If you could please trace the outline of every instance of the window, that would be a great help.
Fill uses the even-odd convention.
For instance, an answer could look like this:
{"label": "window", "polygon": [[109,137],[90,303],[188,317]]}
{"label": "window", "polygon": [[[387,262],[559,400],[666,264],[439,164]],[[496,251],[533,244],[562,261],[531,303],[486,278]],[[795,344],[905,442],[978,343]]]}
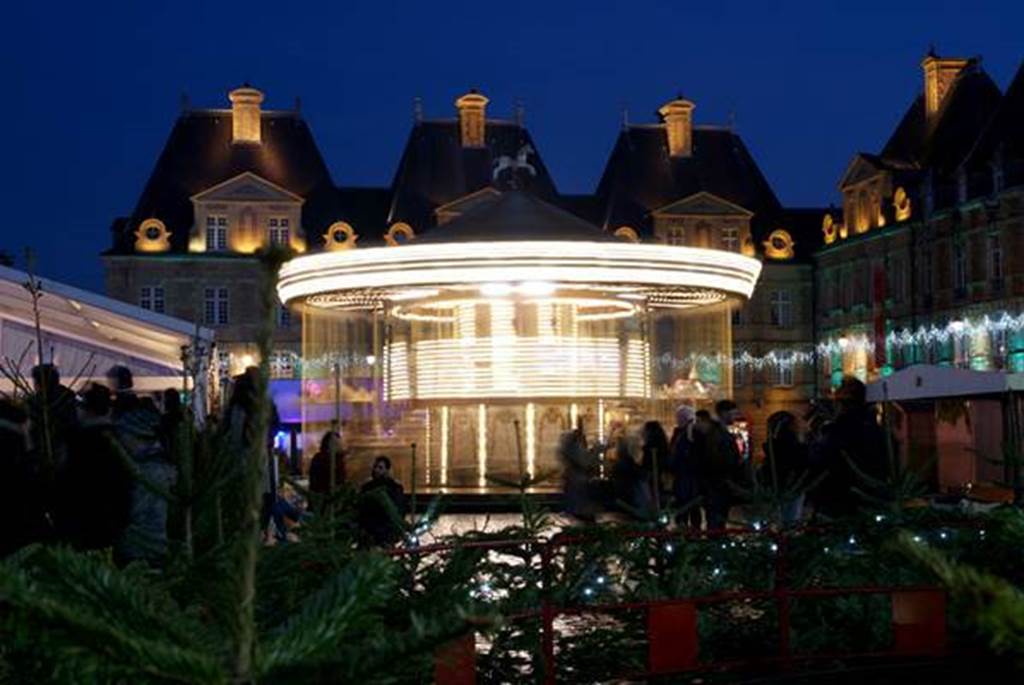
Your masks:
{"label": "window", "polygon": [[269,236],[269,241],[270,245],[277,245],[286,246],[290,244],[290,218],[270,218],[268,222]]}
{"label": "window", "polygon": [[291,324],[291,313],[287,306],[280,304],[278,307],[276,320],[279,328],[289,328]]}
{"label": "window", "polygon": [[778,386],[794,386],[794,364],[790,361],[781,361],[773,366],[773,385]]}
{"label": "window", "polygon": [[205,289],[204,306],[204,323],[212,325],[226,325],[229,321],[229,314],[228,310],[229,302],[228,288],[218,287],[210,287]]}
{"label": "window", "polygon": [[295,353],[286,350],[284,351],[275,351],[271,353],[269,361],[270,373],[271,378],[292,378],[295,374],[295,365],[296,357]]}
{"label": "window", "polygon": [[956,296],[962,296],[966,295],[967,283],[967,247],[963,241],[956,241],[953,245],[953,284]]}
{"label": "window", "polygon": [[991,331],[990,347],[990,351],[992,363],[995,369],[1001,369],[1006,368],[1007,364],[1009,337],[1007,329],[1001,327]]}
{"label": "window", "polygon": [[206,247],[207,251],[223,251],[227,250],[227,230],[228,226],[227,217],[215,215],[209,215],[206,219]]}
{"label": "window", "polygon": [[988,256],[989,276],[994,285],[1000,285],[1004,276],[1003,271],[1003,255],[1000,236],[998,233],[993,233],[988,236]]}
{"label": "window", "polygon": [[164,313],[165,309],[165,301],[164,288],[161,286],[145,286],[141,288],[139,304],[141,308],[153,311],[159,313]]}
{"label": "window", "polygon": [[791,293],[787,290],[777,290],[770,293],[770,315],[771,325],[784,328],[788,327],[792,325],[792,300]]}
{"label": "window", "polygon": [[721,230],[721,244],[723,250],[736,252],[739,251],[739,232],[737,227],[723,227]]}

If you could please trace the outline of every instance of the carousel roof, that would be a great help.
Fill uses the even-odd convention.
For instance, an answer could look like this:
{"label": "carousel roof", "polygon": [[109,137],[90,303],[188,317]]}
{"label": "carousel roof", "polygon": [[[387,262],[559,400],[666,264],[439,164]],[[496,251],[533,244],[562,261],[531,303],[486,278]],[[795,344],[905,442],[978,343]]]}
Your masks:
{"label": "carousel roof", "polygon": [[417,242],[426,243],[488,241],[557,240],[616,241],[607,232],[567,211],[548,203],[529,193],[517,190],[500,192],[494,199],[440,226],[430,229]]}
{"label": "carousel roof", "polygon": [[524,192],[509,191],[409,242],[392,246],[342,249],[298,257],[283,266],[278,285],[279,297],[288,304],[301,303],[328,308],[363,309],[437,295],[440,289],[474,289],[532,294],[560,289],[583,290],[655,306],[690,307],[737,297],[749,298],[762,268],[759,260],[729,251],[617,240],[592,224]]}

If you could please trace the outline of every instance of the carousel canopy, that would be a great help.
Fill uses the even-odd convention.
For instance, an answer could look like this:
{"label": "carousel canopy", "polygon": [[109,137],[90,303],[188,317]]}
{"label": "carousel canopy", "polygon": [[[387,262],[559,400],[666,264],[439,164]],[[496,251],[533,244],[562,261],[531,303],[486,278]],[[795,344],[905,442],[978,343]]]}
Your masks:
{"label": "carousel canopy", "polygon": [[569,289],[660,307],[691,307],[736,298],[749,298],[762,268],[759,260],[723,250],[620,241],[575,216],[527,194],[510,190],[493,202],[435,228],[411,242],[395,246],[345,249],[298,257],[283,267],[277,290],[283,303],[302,303],[328,308],[363,309],[437,296],[440,290],[488,290],[511,289],[529,294]]}

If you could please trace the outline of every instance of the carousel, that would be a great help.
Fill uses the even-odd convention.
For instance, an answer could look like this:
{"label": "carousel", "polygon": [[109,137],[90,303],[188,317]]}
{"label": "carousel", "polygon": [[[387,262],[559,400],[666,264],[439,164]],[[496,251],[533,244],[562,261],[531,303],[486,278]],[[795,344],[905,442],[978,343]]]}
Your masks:
{"label": "carousel", "polygon": [[327,251],[295,258],[282,268],[278,289],[281,301],[303,313],[302,392],[304,451],[311,456],[323,432],[338,427],[350,452],[349,473],[362,474],[376,455],[388,455],[407,488],[415,481],[417,490],[492,492],[526,472],[533,475],[557,470],[555,447],[562,431],[580,428],[591,442],[604,443],[650,418],[668,420],[681,400],[704,406],[731,394],[731,307],[750,297],[762,266],[758,260],[734,252],[639,242],[629,228],[611,234],[527,193],[508,190],[486,204],[416,236],[407,225],[388,232],[386,246],[356,247],[354,230],[344,225],[327,232]]}

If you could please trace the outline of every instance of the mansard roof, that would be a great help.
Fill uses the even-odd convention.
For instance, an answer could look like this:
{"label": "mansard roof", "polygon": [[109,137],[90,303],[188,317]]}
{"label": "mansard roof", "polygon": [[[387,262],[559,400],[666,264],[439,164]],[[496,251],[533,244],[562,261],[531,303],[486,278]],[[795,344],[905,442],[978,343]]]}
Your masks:
{"label": "mansard roof", "polygon": [[752,225],[758,228],[779,214],[781,205],[739,135],[727,128],[711,127],[694,127],[693,132],[693,149],[690,157],[673,157],[669,155],[664,127],[660,125],[629,125],[620,132],[597,189],[603,208],[602,225],[608,229],[628,224],[649,237],[651,229],[650,212],[705,191],[753,213]]}
{"label": "mansard roof", "polygon": [[879,156],[884,163],[895,168],[930,169],[941,175],[948,174],[961,163],[996,110],[1002,96],[999,88],[976,60],[972,60],[956,77],[937,114],[938,120],[930,134],[926,120],[924,94],[919,94],[908,109],[881,152]]}
{"label": "mansard roof", "polygon": [[[516,122],[491,119],[485,121],[485,147],[465,147],[461,144],[459,124],[456,119],[416,121],[410,134],[392,184],[392,197],[387,220],[389,224],[400,221],[410,224],[418,234],[436,223],[435,209],[487,187],[494,186],[500,188],[514,187],[526,190],[545,199],[552,200],[558,196],[555,185],[527,129]],[[520,151],[526,152],[526,162],[533,168],[533,174],[525,169],[507,171],[496,179],[493,172],[503,156],[515,160]]]}
{"label": "mansard roof", "polygon": [[179,116],[131,215],[115,221],[113,253],[131,252],[134,241],[133,233],[146,218],[159,218],[171,233],[172,252],[187,252],[189,232],[193,224],[193,196],[248,172],[305,199],[302,208],[302,222],[312,244],[339,215],[338,194],[306,122],[295,112],[264,111],[261,115],[262,131],[260,144],[232,145],[232,120],[230,110],[193,110],[184,112]]}
{"label": "mansard roof", "polygon": [[1022,62],[1006,91],[994,115],[991,119],[965,162],[965,166],[969,172],[979,173],[984,176],[990,176],[990,165],[998,155],[1001,159],[1007,176],[1007,185],[1024,182],[1024,62]]}

